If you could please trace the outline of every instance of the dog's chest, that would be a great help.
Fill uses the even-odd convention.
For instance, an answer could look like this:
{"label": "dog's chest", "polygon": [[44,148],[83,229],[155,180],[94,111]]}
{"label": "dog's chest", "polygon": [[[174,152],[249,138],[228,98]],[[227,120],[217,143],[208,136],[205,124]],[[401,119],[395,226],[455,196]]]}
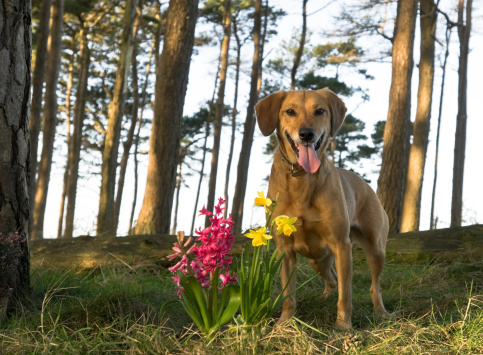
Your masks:
{"label": "dog's chest", "polygon": [[282,236],[284,244],[288,243],[292,244],[292,247],[300,254],[310,259],[317,259],[325,255],[327,247],[327,243],[324,232],[328,230],[328,224],[321,217],[321,211],[313,207],[308,207],[302,211],[293,205],[279,213],[292,217],[297,217],[295,224],[294,224],[297,230],[292,236],[288,237]]}
{"label": "dog's chest", "polygon": [[318,259],[322,257],[326,254],[328,246],[327,242],[322,232],[323,228],[321,221],[314,222],[306,221],[301,216],[298,220],[300,224],[297,228],[297,232],[293,233],[293,248],[300,254],[310,259]]}

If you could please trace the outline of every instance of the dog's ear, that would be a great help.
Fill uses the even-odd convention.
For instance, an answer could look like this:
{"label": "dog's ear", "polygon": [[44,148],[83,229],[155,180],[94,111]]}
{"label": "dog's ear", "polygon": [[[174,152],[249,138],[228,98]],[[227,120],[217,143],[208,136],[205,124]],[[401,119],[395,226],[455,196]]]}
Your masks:
{"label": "dog's ear", "polygon": [[261,100],[257,103],[255,107],[257,120],[260,130],[264,136],[268,136],[272,134],[277,127],[279,117],[279,113],[281,105],[287,93],[283,90],[276,93],[272,94]]}
{"label": "dog's ear", "polygon": [[331,131],[330,133],[331,137],[334,137],[336,133],[342,125],[347,109],[344,103],[335,93],[325,87],[324,89],[317,90],[323,97],[327,99],[331,112]]}

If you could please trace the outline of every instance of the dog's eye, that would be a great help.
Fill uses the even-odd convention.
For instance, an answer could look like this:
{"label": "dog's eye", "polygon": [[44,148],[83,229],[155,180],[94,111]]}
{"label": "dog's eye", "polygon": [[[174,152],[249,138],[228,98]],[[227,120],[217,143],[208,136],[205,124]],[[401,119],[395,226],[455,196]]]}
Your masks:
{"label": "dog's eye", "polygon": [[296,112],[292,109],[289,109],[285,111],[286,114],[290,116],[296,116]]}
{"label": "dog's eye", "polygon": [[320,108],[315,111],[315,115],[321,115],[325,113],[325,110],[321,108]]}

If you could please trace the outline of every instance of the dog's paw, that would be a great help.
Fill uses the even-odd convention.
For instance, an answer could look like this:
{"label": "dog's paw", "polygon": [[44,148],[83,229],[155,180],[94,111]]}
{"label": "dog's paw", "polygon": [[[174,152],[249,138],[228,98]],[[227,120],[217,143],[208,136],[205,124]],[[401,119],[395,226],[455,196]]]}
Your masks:
{"label": "dog's paw", "polygon": [[336,287],[332,288],[327,288],[327,286],[324,290],[323,295],[323,297],[327,299],[328,298],[333,294],[336,289]]}
{"label": "dog's paw", "polygon": [[350,321],[345,321],[341,319],[337,319],[336,324],[335,322],[335,327],[337,330],[344,331],[350,331],[352,330],[352,326]]}

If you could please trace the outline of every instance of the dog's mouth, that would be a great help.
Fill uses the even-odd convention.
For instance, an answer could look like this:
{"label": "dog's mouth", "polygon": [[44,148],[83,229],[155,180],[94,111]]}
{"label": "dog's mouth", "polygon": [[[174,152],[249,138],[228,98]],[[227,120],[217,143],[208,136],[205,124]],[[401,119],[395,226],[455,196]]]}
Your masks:
{"label": "dog's mouth", "polygon": [[292,149],[295,153],[297,157],[299,163],[307,173],[315,173],[318,169],[320,165],[320,161],[318,158],[316,153],[320,148],[323,141],[324,135],[323,133],[316,143],[297,144],[290,136],[286,131],[286,137]]}
{"label": "dog's mouth", "polygon": [[[286,133],[286,137],[291,147],[298,157],[299,155],[299,144],[295,143],[288,133]],[[317,142],[316,142],[314,146],[314,150],[317,152],[320,148],[321,147],[324,136],[324,134],[323,133]]]}

